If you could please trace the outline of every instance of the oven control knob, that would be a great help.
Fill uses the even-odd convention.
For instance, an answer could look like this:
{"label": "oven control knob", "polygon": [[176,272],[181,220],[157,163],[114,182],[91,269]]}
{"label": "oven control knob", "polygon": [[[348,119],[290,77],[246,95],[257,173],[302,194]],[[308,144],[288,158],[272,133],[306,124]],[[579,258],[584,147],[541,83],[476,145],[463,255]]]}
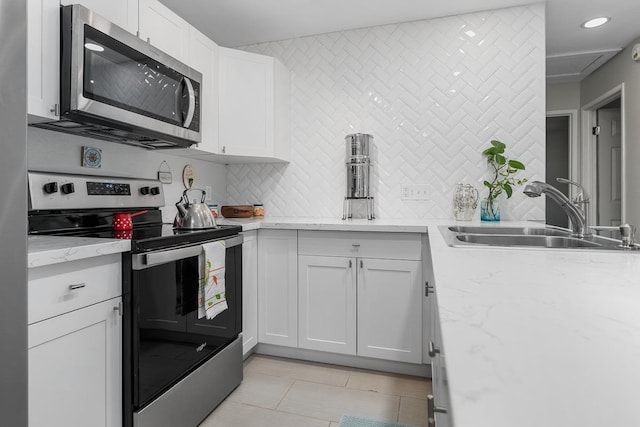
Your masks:
{"label": "oven control knob", "polygon": [[160,194],[160,188],[158,187],[152,187],[150,190],[152,195],[156,195]]}
{"label": "oven control knob", "polygon": [[70,194],[75,192],[74,184],[72,183],[65,183],[67,184],[62,184],[60,187],[62,193],[65,194]]}
{"label": "oven control knob", "polygon": [[147,186],[145,186],[140,188],[140,193],[143,195],[148,195],[150,191],[150,188]]}
{"label": "oven control knob", "polygon": [[57,182],[50,182],[44,184],[43,189],[46,194],[52,194],[58,192],[58,186]]}

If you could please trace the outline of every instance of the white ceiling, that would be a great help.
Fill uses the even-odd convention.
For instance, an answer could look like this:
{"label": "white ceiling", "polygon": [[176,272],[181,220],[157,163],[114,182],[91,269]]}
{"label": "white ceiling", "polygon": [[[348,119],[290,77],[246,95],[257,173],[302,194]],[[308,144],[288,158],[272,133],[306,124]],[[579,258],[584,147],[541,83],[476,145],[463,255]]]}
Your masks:
{"label": "white ceiling", "polygon": [[[418,20],[478,11],[530,4],[531,0],[468,0],[438,1],[434,0],[159,0],[222,46],[235,47],[252,44],[357,28]],[[546,40],[548,62],[547,77],[551,80],[563,81],[579,80],[594,70],[635,38],[640,36],[640,0],[546,0]],[[594,16],[611,16],[611,22],[601,28],[588,30],[580,28],[581,23]]]}

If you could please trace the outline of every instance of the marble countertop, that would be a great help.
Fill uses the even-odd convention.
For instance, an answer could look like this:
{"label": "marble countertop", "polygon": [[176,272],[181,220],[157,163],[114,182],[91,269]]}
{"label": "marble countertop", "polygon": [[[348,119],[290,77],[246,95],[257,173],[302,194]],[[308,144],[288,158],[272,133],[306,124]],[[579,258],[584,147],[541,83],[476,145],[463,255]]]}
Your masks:
{"label": "marble countertop", "polygon": [[255,230],[260,228],[265,229],[287,229],[310,230],[339,231],[360,231],[393,232],[426,233],[428,222],[421,220],[391,219],[376,219],[371,221],[364,219],[356,219],[342,220],[339,218],[316,218],[294,217],[273,217],[255,218],[254,217],[245,219],[239,218],[218,218],[217,223],[221,225],[239,225],[243,226],[243,231]]}
{"label": "marble countertop", "polygon": [[28,236],[28,258],[27,262],[28,268],[38,267],[53,264],[98,256],[129,251],[132,245],[129,240],[78,237],[48,236]]}
{"label": "marble countertop", "polygon": [[545,249],[452,248],[447,246],[437,227],[429,227],[429,234],[445,357],[454,423],[455,427],[503,427],[576,426],[585,427],[606,425],[640,426],[640,417],[637,402],[640,396],[640,253]]}

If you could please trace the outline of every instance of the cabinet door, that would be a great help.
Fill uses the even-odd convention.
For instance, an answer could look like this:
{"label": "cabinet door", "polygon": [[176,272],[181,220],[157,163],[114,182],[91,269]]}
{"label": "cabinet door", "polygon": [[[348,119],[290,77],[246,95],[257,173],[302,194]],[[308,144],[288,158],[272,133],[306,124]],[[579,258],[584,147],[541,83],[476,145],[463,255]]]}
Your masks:
{"label": "cabinet door", "polygon": [[63,5],[76,4],[80,4],[113,23],[135,35],[138,30],[138,0],[111,0],[107,1],[101,0],[63,0],[59,2]]}
{"label": "cabinet door", "polygon": [[119,309],[121,301],[119,297],[28,326],[29,411],[29,425],[34,426],[93,426],[116,427],[122,425],[122,321]]}
{"label": "cabinet door", "polygon": [[201,98],[201,142],[197,145],[197,149],[210,153],[218,154],[218,148],[218,46],[211,40],[194,28],[190,26],[189,31],[188,58],[186,62],[189,66],[202,73]]}
{"label": "cabinet door", "polygon": [[58,0],[27,0],[27,36],[28,40],[27,57],[27,85],[29,122],[35,122],[46,120],[57,119],[56,111],[59,99],[60,76],[59,72],[60,64],[60,4]]}
{"label": "cabinet door", "polygon": [[168,8],[156,0],[139,0],[139,37],[171,56],[180,61],[186,62],[189,30],[190,25]]}
{"label": "cabinet door", "polygon": [[352,355],[356,355],[356,259],[352,258],[300,255],[298,259],[299,327],[299,347],[304,348]]}
{"label": "cabinet door", "polygon": [[244,239],[242,251],[243,259],[242,271],[243,273],[243,330],[243,355],[246,355],[258,342],[258,250],[257,231],[242,232]]}
{"label": "cabinet door", "polygon": [[357,305],[358,315],[358,355],[414,363],[422,363],[422,334],[421,261],[358,258],[358,301]]}
{"label": "cabinet door", "polygon": [[259,342],[284,346],[297,347],[298,329],[297,306],[298,302],[297,289],[297,230],[259,230],[258,237],[258,275],[260,282],[258,288]]}
{"label": "cabinet door", "polygon": [[219,63],[219,110],[220,122],[219,138],[220,152],[223,154],[245,156],[274,156],[274,59],[270,57],[232,49],[220,48]]}

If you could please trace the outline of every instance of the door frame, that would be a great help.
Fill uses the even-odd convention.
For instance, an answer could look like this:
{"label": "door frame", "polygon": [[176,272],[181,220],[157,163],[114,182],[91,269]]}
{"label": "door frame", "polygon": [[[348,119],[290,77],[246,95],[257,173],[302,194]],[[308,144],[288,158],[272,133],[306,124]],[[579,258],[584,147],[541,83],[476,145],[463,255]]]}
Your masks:
{"label": "door frame", "polygon": [[597,136],[592,134],[592,128],[597,125],[597,110],[603,107],[615,99],[620,99],[621,126],[621,193],[622,197],[621,204],[621,221],[624,225],[626,221],[626,142],[625,119],[625,84],[621,83],[588,102],[581,107],[582,113],[582,120],[580,150],[580,181],[587,191],[590,197],[589,210],[589,218],[597,218],[597,174],[596,169],[597,165],[596,161],[597,155]]}
{"label": "door frame", "polygon": [[[566,110],[552,110],[546,112],[546,118],[553,117],[568,117],[569,123],[569,166],[568,164],[569,174],[568,179],[575,181],[579,181],[580,171],[578,131],[579,126],[578,125],[579,111],[576,109],[568,109]],[[576,191],[576,187],[569,185],[569,196],[573,198]]]}

